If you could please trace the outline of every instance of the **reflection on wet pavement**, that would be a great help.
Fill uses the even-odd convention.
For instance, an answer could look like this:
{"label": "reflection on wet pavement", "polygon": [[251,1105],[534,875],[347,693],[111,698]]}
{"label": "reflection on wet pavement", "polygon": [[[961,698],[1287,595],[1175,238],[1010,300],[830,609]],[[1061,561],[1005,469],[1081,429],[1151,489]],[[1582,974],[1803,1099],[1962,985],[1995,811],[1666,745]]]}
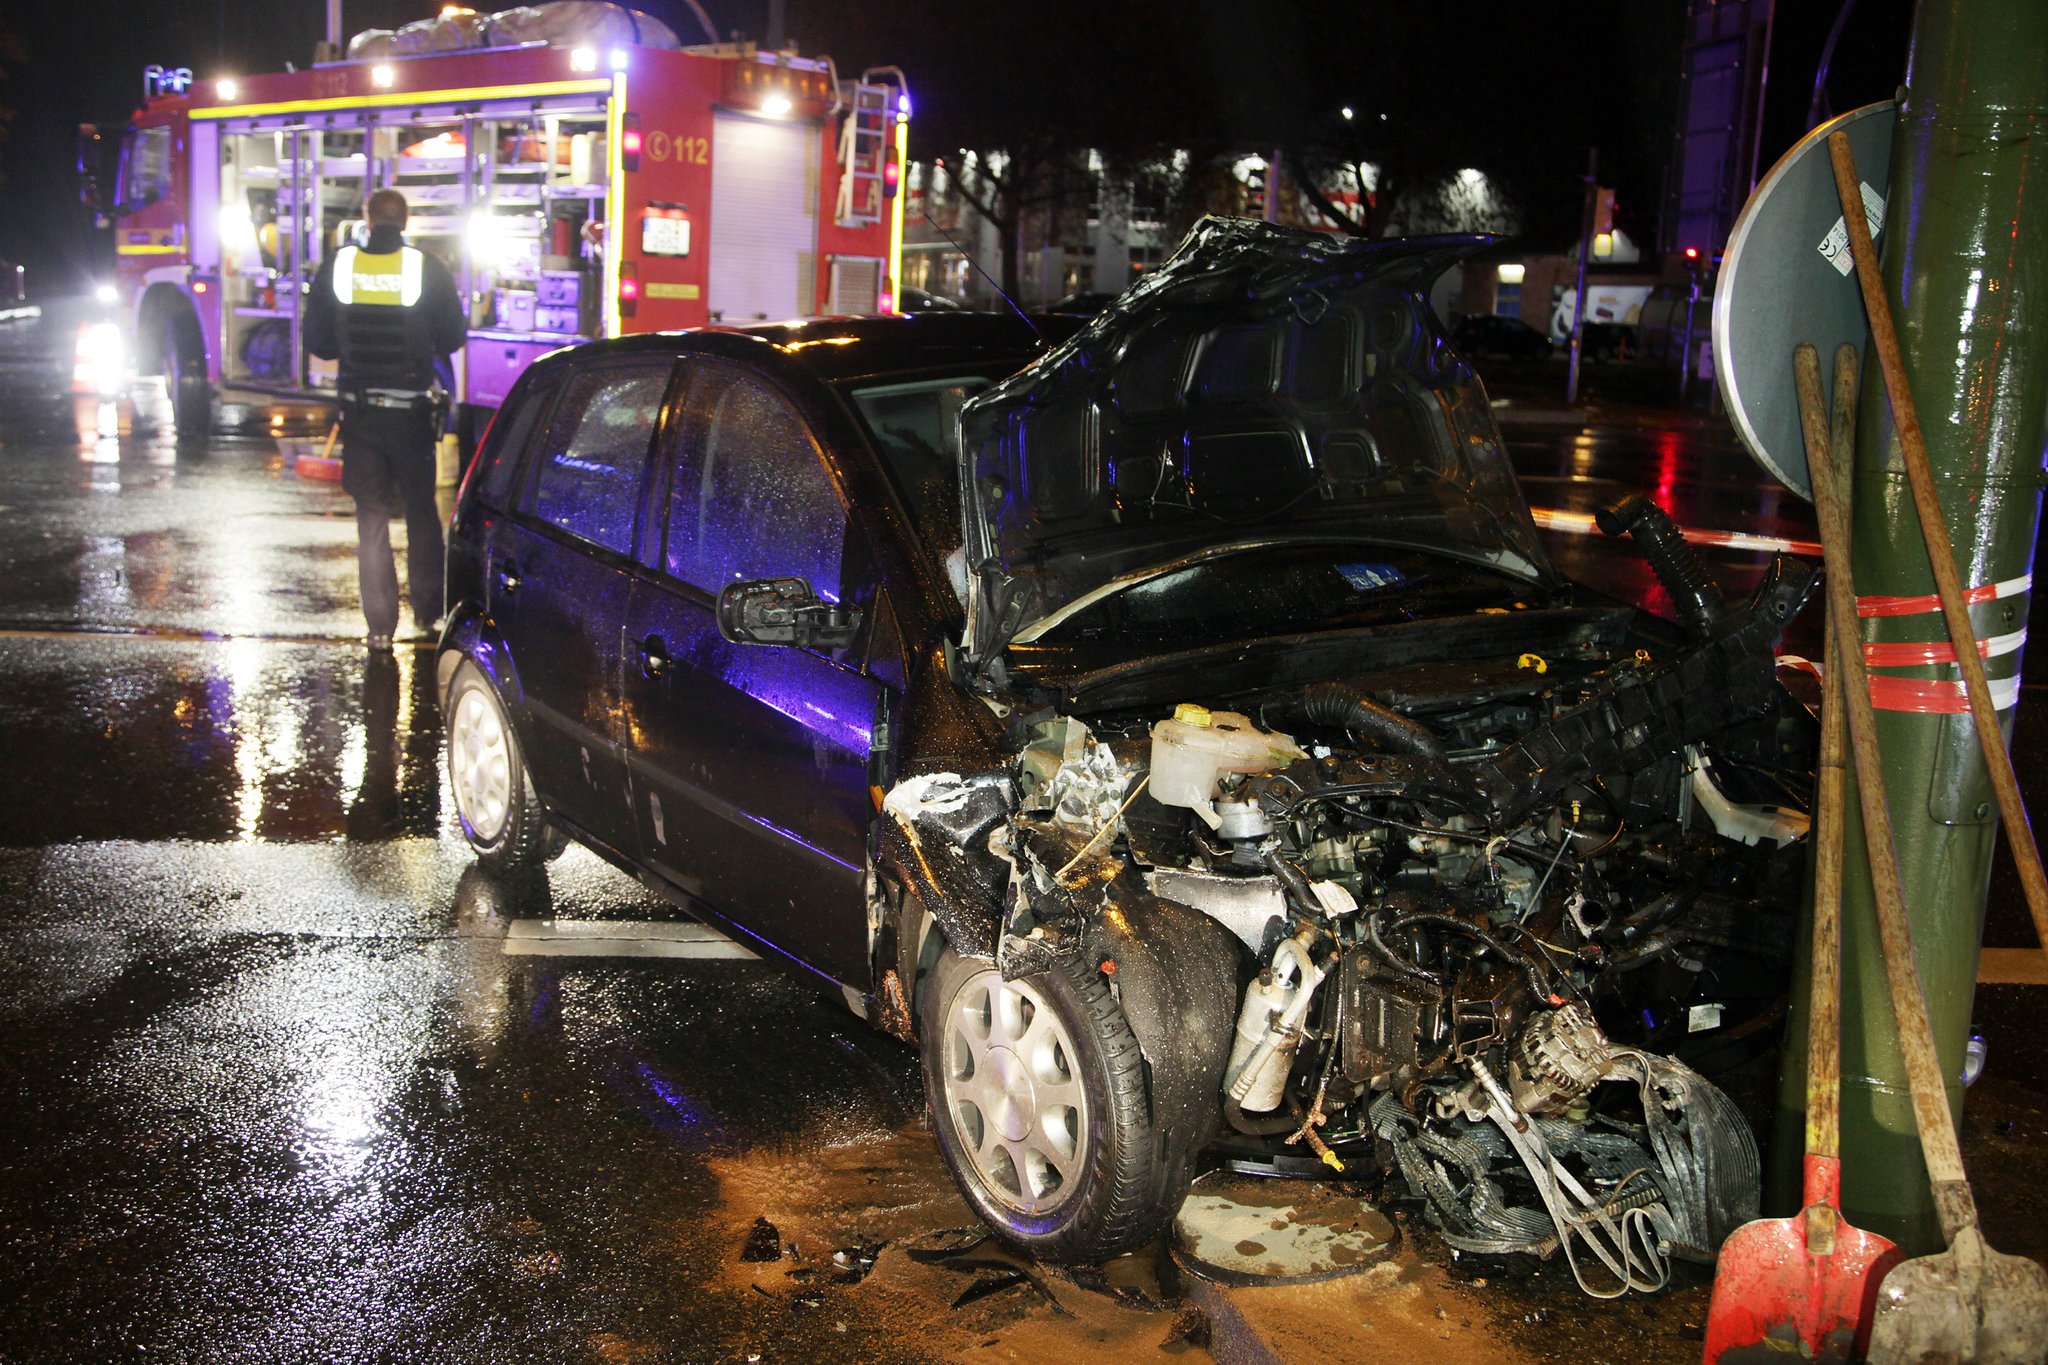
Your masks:
{"label": "reflection on wet pavement", "polygon": [[439,718],[428,651],[403,649],[394,656],[328,646],[280,645],[246,639],[195,643],[134,638],[0,638],[0,744],[12,779],[34,798],[0,800],[0,844],[19,846],[89,839],[370,840],[434,835],[440,827]]}
{"label": "reflection on wet pavement", "polygon": [[[503,954],[498,943],[515,914],[659,914],[628,882],[574,853],[544,879],[499,885],[443,844],[409,840],[365,859],[347,847],[117,844],[0,853],[0,902],[7,905],[0,1016],[16,1055],[40,1064],[0,1073],[0,1101],[15,1120],[0,1160],[6,1252],[0,1264],[0,1353],[11,1359],[96,1360],[143,1350],[175,1359],[581,1359],[596,1332],[641,1342],[757,1343],[779,1334],[691,1293],[732,1254],[695,1213],[719,1197],[704,1160],[761,1147],[812,1146],[910,1123],[920,1099],[908,1054],[764,964],[739,962],[571,967]],[[872,1358],[908,1358],[877,1338],[864,1343]]]}

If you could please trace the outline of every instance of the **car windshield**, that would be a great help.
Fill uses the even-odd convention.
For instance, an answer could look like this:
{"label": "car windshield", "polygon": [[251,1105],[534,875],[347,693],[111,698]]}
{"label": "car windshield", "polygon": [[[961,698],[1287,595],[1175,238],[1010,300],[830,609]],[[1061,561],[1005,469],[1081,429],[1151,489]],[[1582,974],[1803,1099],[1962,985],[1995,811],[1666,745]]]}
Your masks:
{"label": "car windshield", "polygon": [[1350,542],[1259,546],[1210,558],[1110,588],[1083,601],[1027,635],[1052,646],[1110,642],[1142,646],[1197,644],[1325,630],[1387,625],[1422,616],[1463,615],[1491,608],[1507,609],[1523,588],[1506,575],[1438,555],[1381,544]]}
{"label": "car windshield", "polygon": [[849,386],[848,394],[907,506],[918,529],[936,557],[942,560],[961,546],[962,524],[958,487],[960,409],[967,399],[991,385],[993,377],[985,375],[955,375],[881,384],[863,383]]}

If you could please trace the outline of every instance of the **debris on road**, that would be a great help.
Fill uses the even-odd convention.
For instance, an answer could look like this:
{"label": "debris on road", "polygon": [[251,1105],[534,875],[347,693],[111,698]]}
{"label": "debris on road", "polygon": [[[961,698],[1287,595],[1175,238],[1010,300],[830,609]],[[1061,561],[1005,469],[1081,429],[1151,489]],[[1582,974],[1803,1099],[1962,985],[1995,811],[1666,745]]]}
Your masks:
{"label": "debris on road", "polygon": [[764,1217],[757,1217],[740,1252],[740,1260],[747,1262],[770,1262],[780,1260],[782,1256],[781,1236],[776,1226]]}

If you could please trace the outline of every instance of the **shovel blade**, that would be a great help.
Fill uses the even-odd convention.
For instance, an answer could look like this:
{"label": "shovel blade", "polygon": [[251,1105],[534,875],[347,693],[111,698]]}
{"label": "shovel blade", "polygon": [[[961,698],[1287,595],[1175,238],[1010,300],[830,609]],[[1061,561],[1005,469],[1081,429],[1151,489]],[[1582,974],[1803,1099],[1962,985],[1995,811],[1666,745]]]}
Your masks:
{"label": "shovel blade", "polygon": [[1756,1220],[1737,1229],[1723,1245],[1718,1256],[1706,1334],[1705,1365],[1735,1365],[1788,1359],[1843,1362],[1862,1358],[1880,1282],[1899,1257],[1891,1242],[1836,1220],[1833,1250],[1822,1254],[1808,1247],[1805,1213],[1792,1218]]}
{"label": "shovel blade", "polygon": [[1872,1365],[1945,1365],[1949,1362],[1974,1362],[1978,1365],[2037,1365],[2048,1357],[2048,1272],[2032,1260],[1991,1251],[1973,1226],[1959,1232],[1949,1251],[1901,1262],[1885,1276],[1878,1294],[1868,1357]]}

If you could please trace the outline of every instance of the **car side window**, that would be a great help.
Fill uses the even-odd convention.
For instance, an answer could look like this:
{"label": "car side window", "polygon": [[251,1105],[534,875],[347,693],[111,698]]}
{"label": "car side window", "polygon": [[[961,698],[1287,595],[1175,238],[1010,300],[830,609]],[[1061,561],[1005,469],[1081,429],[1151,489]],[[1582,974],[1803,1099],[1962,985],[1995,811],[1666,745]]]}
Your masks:
{"label": "car side window", "polygon": [[804,577],[826,600],[840,600],[847,514],[817,443],[795,408],[766,382],[736,367],[706,361],[697,366],[689,382],[686,415],[674,453],[665,545],[665,567],[672,576],[715,595],[726,583],[763,577]]}
{"label": "car side window", "polygon": [[624,553],[632,553],[640,488],[648,449],[672,366],[667,359],[642,363],[595,366],[568,379],[540,448],[533,500],[534,515],[585,541]]}
{"label": "car side window", "polygon": [[531,376],[514,392],[514,405],[499,415],[490,432],[490,440],[480,454],[485,466],[479,473],[479,500],[486,506],[502,509],[510,505],[525,452],[531,447],[536,426],[545,417],[560,384],[561,370],[552,370]]}

